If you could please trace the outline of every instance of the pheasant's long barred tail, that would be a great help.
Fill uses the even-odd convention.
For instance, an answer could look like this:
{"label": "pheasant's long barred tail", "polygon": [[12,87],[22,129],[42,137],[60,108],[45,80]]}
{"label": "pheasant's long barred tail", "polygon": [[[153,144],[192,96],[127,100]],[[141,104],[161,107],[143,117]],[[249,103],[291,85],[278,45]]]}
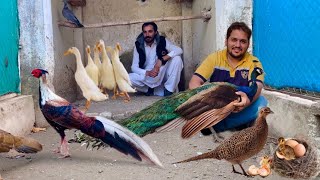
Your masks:
{"label": "pheasant's long barred tail", "polygon": [[[136,135],[132,132],[116,123],[103,117],[97,116],[96,118],[103,123],[104,126],[106,131],[111,134],[115,136],[116,135],[123,140],[127,142],[126,145],[132,146],[130,147],[126,147],[129,149],[134,148],[137,152],[139,156],[139,157],[135,157],[135,154],[129,154],[138,159],[140,156],[140,158],[147,161],[151,162],[161,167],[163,166],[162,164],[156,155],[152,150],[150,146],[141,138]],[[120,148],[119,151],[121,151]]]}
{"label": "pheasant's long barred tail", "polygon": [[205,153],[204,153],[200,155],[193,157],[190,158],[185,160],[173,163],[174,164],[189,162],[198,160],[211,158],[218,159],[217,154],[213,151]]}

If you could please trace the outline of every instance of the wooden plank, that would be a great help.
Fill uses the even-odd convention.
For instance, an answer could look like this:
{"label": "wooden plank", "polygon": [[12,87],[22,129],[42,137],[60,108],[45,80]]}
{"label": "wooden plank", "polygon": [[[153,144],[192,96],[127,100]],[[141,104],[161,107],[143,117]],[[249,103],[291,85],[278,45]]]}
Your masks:
{"label": "wooden plank", "polygon": [[[151,22],[172,21],[188,20],[197,19],[203,19],[204,22],[206,22],[210,20],[211,18],[210,10],[206,10],[208,11],[203,11],[201,15],[185,16],[166,17],[154,18],[142,20],[136,20],[121,22],[111,22],[107,23],[89,24],[82,24],[85,26],[82,28],[99,28],[103,27],[120,26],[129,25],[147,22]],[[59,21],[58,24],[60,26],[72,28],[79,28],[70,22],[66,21]]]}

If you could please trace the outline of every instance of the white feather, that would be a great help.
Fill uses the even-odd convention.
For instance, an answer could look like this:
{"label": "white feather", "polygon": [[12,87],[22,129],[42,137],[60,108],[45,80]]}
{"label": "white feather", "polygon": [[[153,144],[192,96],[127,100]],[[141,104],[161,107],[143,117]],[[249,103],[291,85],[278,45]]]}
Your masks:
{"label": "white feather", "polygon": [[[43,78],[40,78],[40,84],[41,100],[41,105],[43,106],[45,105],[47,101],[54,100],[66,101],[66,100],[55,94],[48,86],[49,85],[43,82]],[[43,76],[45,76],[44,74]]]}
{"label": "white feather", "polygon": [[146,156],[155,164],[161,167],[163,167],[162,163],[160,161],[156,155],[154,153],[148,144],[141,138],[132,132],[118,124],[113,121],[106,118],[100,116],[96,116],[96,119],[102,122],[106,131],[111,134],[114,135],[115,135],[115,131],[121,138],[125,139],[132,144],[138,149],[142,152],[143,152],[145,156]]}

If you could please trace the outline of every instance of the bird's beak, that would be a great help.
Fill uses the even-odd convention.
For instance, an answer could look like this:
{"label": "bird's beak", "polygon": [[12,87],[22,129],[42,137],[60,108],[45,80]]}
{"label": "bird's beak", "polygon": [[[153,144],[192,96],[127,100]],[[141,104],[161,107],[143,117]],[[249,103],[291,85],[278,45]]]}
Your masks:
{"label": "bird's beak", "polygon": [[270,114],[274,114],[275,113],[271,110],[270,109]]}
{"label": "bird's beak", "polygon": [[97,47],[98,51],[101,53],[102,51],[102,47],[101,49],[100,43]]}
{"label": "bird's beak", "polygon": [[118,42],[116,45],[116,47],[118,50],[119,51],[123,50],[122,49],[122,48]]}
{"label": "bird's beak", "polygon": [[71,54],[71,52],[72,51],[68,50],[64,52],[64,56]]}

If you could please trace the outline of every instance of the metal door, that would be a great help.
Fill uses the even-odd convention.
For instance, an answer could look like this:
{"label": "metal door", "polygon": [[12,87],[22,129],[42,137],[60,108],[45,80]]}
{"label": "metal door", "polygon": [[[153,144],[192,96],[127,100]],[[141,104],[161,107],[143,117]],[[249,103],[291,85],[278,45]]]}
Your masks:
{"label": "metal door", "polygon": [[18,56],[19,40],[19,28],[18,11],[17,0],[2,0],[0,8],[0,22],[1,26],[0,31],[1,36],[0,37],[0,96],[7,93],[12,92],[19,92],[19,85],[20,85]]}
{"label": "metal door", "polygon": [[266,73],[265,80],[266,84],[276,88],[294,88],[312,91],[320,92],[320,55],[319,50],[320,34],[320,1],[308,0],[270,0],[266,1],[260,0],[253,0],[253,52],[262,61]]}

